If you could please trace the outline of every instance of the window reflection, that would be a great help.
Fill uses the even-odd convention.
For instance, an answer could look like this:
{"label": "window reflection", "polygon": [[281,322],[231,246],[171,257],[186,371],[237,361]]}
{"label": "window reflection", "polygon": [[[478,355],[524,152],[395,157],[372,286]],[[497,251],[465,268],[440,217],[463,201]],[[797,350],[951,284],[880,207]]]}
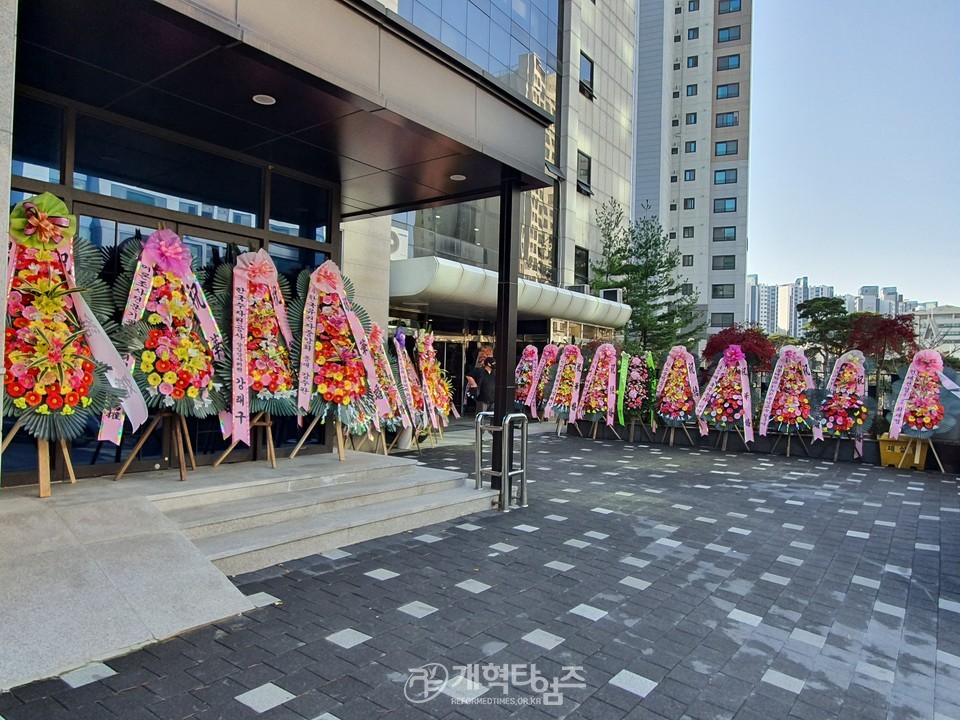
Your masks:
{"label": "window reflection", "polygon": [[325,262],[330,257],[327,253],[309,248],[274,242],[269,242],[268,251],[276,266],[279,273],[287,278],[290,282],[292,287],[295,287],[296,279],[300,272],[305,269],[312,270]]}
{"label": "window reflection", "polygon": [[60,183],[61,149],[63,126],[62,109],[18,95],[15,100],[12,146],[12,175],[54,183]]}
{"label": "window reflection", "polygon": [[258,168],[134,130],[91,118],[82,116],[77,118],[75,173],[73,179],[73,187],[95,193],[129,200],[149,206],[165,208],[248,227],[257,227],[261,193],[261,173]]}

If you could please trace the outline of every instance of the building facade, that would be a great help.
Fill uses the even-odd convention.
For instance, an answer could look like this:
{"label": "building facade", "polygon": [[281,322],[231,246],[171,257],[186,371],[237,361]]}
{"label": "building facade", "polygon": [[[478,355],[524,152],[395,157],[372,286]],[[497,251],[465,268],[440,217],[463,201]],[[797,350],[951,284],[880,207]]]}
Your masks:
{"label": "building facade", "polygon": [[[464,197],[505,199],[507,205],[523,203],[526,194],[555,185],[545,169],[548,130],[554,119],[543,107],[463,58],[378,3],[361,0],[275,0],[184,0],[64,3],[57,0],[0,0],[7,23],[2,34],[6,96],[0,99],[0,115],[6,147],[3,170],[11,204],[46,191],[62,198],[79,221],[79,234],[101,247],[108,257],[105,279],[114,285],[119,272],[118,248],[127,238],[146,237],[161,225],[182,236],[202,265],[229,258],[238,251],[265,249],[288,280],[333,258],[354,282],[359,300],[376,319],[387,320],[391,215],[453,205]],[[101,447],[93,426],[71,446],[79,474],[114,473],[124,450]],[[210,462],[225,447],[216,418],[190,419],[187,430],[199,462]],[[36,479],[36,449],[22,432],[3,455],[5,483],[18,474]],[[515,259],[522,228],[497,200],[498,251]],[[145,445],[132,470],[165,467],[172,459],[169,431]],[[273,428],[279,445],[300,433],[293,420]],[[63,476],[64,466],[54,459],[54,480]],[[325,440],[317,434],[310,441],[319,451]],[[124,437],[128,451],[138,434]]]}
{"label": "building facade", "polygon": [[681,274],[697,294],[711,333],[745,319],[749,300],[746,295],[747,220],[752,0],[685,0],[665,3],[660,0],[639,0],[637,30],[636,119],[633,203],[633,217],[655,214],[682,254]]}
{"label": "building facade", "polygon": [[[596,210],[609,198],[629,206],[632,150],[634,0],[468,0],[458,3],[400,0],[398,14],[555,118],[546,134],[544,152],[546,171],[553,181],[552,186],[524,194],[520,215],[520,337],[527,342],[567,341],[609,336],[626,321],[628,310],[622,304],[593,297],[589,292],[590,265],[598,260],[602,247],[594,218]],[[429,323],[440,337],[448,368],[468,364],[479,344],[495,340],[493,292],[498,262],[498,200],[489,198],[394,215],[391,224],[390,315],[399,322]]]}

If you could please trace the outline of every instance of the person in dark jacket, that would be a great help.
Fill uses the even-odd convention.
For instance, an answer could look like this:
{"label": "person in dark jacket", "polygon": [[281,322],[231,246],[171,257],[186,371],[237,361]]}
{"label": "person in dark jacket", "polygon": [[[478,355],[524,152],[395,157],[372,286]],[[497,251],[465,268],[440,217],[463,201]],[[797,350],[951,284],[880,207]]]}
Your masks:
{"label": "person in dark jacket", "polygon": [[486,357],[480,366],[471,371],[466,377],[467,385],[475,394],[476,398],[477,412],[483,412],[491,408],[494,402],[495,376],[496,363],[494,357]]}

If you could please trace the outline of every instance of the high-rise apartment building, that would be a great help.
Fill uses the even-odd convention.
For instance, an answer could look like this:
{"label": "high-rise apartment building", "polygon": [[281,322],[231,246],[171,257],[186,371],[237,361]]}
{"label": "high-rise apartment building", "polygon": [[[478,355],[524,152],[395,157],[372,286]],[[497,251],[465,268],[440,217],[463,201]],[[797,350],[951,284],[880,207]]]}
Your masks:
{"label": "high-rise apartment building", "polygon": [[746,318],[747,199],[749,155],[750,70],[752,0],[639,0],[637,33],[636,104],[633,216],[655,213],[671,239],[676,242],[682,253],[681,275],[698,295],[711,333]]}

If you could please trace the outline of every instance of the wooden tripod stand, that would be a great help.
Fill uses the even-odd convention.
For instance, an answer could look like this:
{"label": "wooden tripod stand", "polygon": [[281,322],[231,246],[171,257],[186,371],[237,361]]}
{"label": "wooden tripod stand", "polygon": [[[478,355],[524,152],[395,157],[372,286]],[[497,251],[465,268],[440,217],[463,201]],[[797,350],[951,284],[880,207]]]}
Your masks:
{"label": "wooden tripod stand", "polygon": [[120,480],[160,422],[171,422],[171,429],[173,448],[173,454],[177,457],[179,466],[180,480],[185,482],[187,470],[186,463],[188,459],[192,470],[196,470],[195,458],[185,418],[169,410],[162,410],[151,421],[133,449],[128,458],[114,478],[115,482]]}
{"label": "wooden tripod stand", "polygon": [[[39,497],[44,498],[51,496],[50,447],[50,442],[56,442],[61,452],[72,484],[77,483],[70,455],[69,446],[66,440],[61,438],[57,441],[52,441],[44,439],[37,439],[39,490]],[[4,438],[0,450],[0,454],[5,451],[23,425],[19,418],[10,431]]]}

